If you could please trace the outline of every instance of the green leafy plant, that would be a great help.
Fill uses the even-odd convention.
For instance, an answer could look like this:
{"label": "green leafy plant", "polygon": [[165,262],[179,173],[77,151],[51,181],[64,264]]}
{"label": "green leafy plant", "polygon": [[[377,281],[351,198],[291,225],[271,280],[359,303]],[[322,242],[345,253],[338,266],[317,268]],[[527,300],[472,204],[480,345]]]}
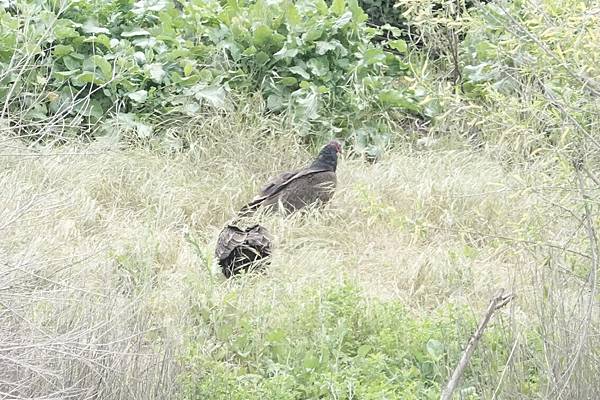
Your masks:
{"label": "green leafy plant", "polygon": [[[440,389],[450,369],[459,357],[462,347],[476,323],[461,307],[450,307],[422,318],[413,317],[398,302],[380,303],[367,305],[361,293],[353,286],[341,286],[314,297],[299,313],[289,312],[291,319],[265,325],[269,314],[256,318],[249,315],[238,316],[232,306],[226,305],[222,313],[214,309],[212,316],[203,316],[203,324],[215,325],[214,338],[220,349],[218,354],[204,355],[193,338],[190,342],[184,362],[187,371],[182,377],[185,398],[243,399],[266,398],[304,399],[309,398],[355,398],[376,399],[387,398],[432,399],[439,398]],[[493,328],[486,334],[484,346],[494,347],[493,357],[478,352],[471,362],[473,373],[465,377],[465,390],[477,393],[477,383],[494,376],[508,355],[509,349],[500,328]],[[236,296],[232,292],[232,304]]]}
{"label": "green leafy plant", "polygon": [[[374,114],[384,116],[391,109],[418,114],[421,110],[410,86],[397,79],[408,74],[409,66],[403,58],[407,45],[399,40],[390,41],[394,54],[371,43],[369,39],[380,31],[364,25],[367,17],[356,0],[337,0],[328,5],[323,1],[290,0],[277,2],[259,0],[251,2],[189,1],[176,8],[172,2],[155,0],[131,1],[75,1],[64,4],[40,0],[31,0],[20,4],[22,12],[15,15],[0,11],[3,50],[0,56],[0,99],[5,103],[4,112],[23,129],[51,121],[92,133],[98,130],[98,121],[105,121],[105,127],[126,123],[142,140],[152,134],[153,126],[168,116],[195,116],[203,112],[227,111],[236,105],[232,98],[260,92],[270,112],[287,114],[307,132],[334,132],[342,136],[352,136],[353,130],[370,123]],[[118,117],[122,113],[131,114],[131,118]]]}

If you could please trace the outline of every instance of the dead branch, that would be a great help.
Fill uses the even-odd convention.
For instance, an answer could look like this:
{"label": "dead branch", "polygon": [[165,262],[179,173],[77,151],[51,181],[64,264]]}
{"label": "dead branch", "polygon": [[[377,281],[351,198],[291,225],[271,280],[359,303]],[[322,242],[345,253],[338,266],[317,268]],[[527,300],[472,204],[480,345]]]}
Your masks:
{"label": "dead branch", "polygon": [[594,222],[594,218],[590,204],[590,197],[586,190],[583,176],[581,172],[583,165],[573,164],[577,180],[577,182],[584,208],[584,217],[585,227],[589,241],[591,257],[591,268],[588,276],[589,290],[588,302],[585,316],[579,326],[579,340],[572,359],[567,367],[561,375],[562,384],[556,386],[552,394],[558,391],[557,398],[561,398],[563,393],[567,388],[576,366],[580,359],[588,339],[595,299],[597,292],[597,278],[599,261],[598,246],[598,240]]}
{"label": "dead branch", "polygon": [[440,400],[450,400],[454,391],[456,388],[465,369],[468,364],[473,353],[484,332],[484,331],[494,312],[504,306],[515,297],[511,294],[504,294],[504,289],[500,289],[496,295],[492,299],[474,334],[471,337],[451,377],[441,395]]}

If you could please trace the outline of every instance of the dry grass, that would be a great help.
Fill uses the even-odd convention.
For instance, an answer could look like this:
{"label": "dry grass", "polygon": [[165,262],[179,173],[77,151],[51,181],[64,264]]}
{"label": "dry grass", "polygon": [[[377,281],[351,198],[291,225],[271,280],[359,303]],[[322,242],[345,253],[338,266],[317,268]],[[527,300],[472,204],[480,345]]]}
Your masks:
{"label": "dry grass", "polygon": [[[188,128],[185,150],[171,153],[145,148],[121,148],[103,140],[90,145],[30,149],[8,137],[0,138],[0,277],[0,395],[4,398],[170,398],[177,394],[178,355],[192,323],[191,308],[226,301],[249,313],[268,307],[286,309],[286,304],[302,302],[304,294],[349,280],[363,289],[370,301],[401,300],[417,315],[449,303],[468,304],[477,314],[499,286],[509,289],[519,296],[502,319],[520,347],[528,345],[518,333],[540,322],[547,347],[532,355],[548,376],[541,395],[553,398],[561,387],[573,398],[594,398],[600,390],[594,382],[599,371],[597,298],[591,320],[587,311],[585,272],[589,260],[560,248],[587,253],[585,234],[563,207],[577,208],[578,194],[569,180],[558,181],[559,167],[552,161],[506,168],[489,153],[469,150],[437,151],[396,150],[371,167],[357,160],[343,160],[339,167],[339,191],[326,209],[286,219],[274,215],[262,219],[276,237],[276,250],[268,275],[226,282],[210,261],[219,229],[270,174],[302,164],[310,155],[272,121],[215,118],[203,126]],[[580,336],[578,326],[583,321],[592,327],[572,377],[564,374]]]}

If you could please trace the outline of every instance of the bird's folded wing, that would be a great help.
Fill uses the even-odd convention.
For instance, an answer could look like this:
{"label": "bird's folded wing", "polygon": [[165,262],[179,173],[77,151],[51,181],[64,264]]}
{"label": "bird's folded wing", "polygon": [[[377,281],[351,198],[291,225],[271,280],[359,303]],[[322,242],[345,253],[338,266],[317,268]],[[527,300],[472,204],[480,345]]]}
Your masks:
{"label": "bird's folded wing", "polygon": [[278,190],[278,188],[290,179],[294,177],[297,173],[303,170],[297,171],[285,172],[273,178],[265,184],[265,186],[261,188],[259,197],[264,196],[268,196],[272,194]]}
{"label": "bird's folded wing", "polygon": [[288,186],[292,182],[301,178],[317,173],[324,172],[328,172],[328,169],[324,168],[307,168],[297,171],[284,173],[275,178],[264,187],[260,195],[254,198],[246,207],[250,208],[256,206],[269,198],[276,195]]}
{"label": "bird's folded wing", "polygon": [[235,248],[243,244],[247,237],[247,233],[232,225],[227,225],[221,232],[218,239],[217,244],[215,251],[215,254],[218,259],[224,259],[228,257]]}

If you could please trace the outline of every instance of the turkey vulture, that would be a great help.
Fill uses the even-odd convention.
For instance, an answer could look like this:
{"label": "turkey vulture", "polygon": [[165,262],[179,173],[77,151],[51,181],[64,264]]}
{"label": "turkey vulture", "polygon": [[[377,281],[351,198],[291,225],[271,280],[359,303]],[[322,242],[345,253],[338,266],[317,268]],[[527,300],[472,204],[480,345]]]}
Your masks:
{"label": "turkey vulture", "polygon": [[258,224],[242,229],[234,225],[228,224],[220,233],[215,251],[215,255],[218,260],[224,275],[228,278],[241,272],[256,268],[259,269],[269,263],[268,258],[271,254],[272,249],[270,236],[266,229]]}
{"label": "turkey vulture", "polygon": [[240,210],[240,215],[246,216],[250,215],[261,206],[269,210],[278,211],[281,204],[285,213],[291,213],[311,204],[318,202],[325,203],[331,198],[336,186],[336,171],[338,154],[342,151],[341,143],[336,140],[332,140],[326,145],[322,149],[315,160],[309,166],[302,169],[290,172],[284,172],[269,182],[254,199]]}
{"label": "turkey vulture", "polygon": [[[278,210],[281,203],[284,211],[290,213],[316,202],[327,202],[331,197],[336,185],[336,177],[337,157],[341,150],[341,144],[337,141],[333,140],[323,147],[318,156],[308,167],[296,171],[283,173],[271,181],[263,188],[258,196],[240,210],[238,217],[244,217],[249,216],[261,206],[271,210]],[[224,227],[219,236],[215,251],[215,255],[222,269],[223,274],[228,278],[241,272],[254,268],[260,269],[267,265],[272,251],[271,238],[266,228],[257,224],[244,229],[236,226],[235,221]]]}

